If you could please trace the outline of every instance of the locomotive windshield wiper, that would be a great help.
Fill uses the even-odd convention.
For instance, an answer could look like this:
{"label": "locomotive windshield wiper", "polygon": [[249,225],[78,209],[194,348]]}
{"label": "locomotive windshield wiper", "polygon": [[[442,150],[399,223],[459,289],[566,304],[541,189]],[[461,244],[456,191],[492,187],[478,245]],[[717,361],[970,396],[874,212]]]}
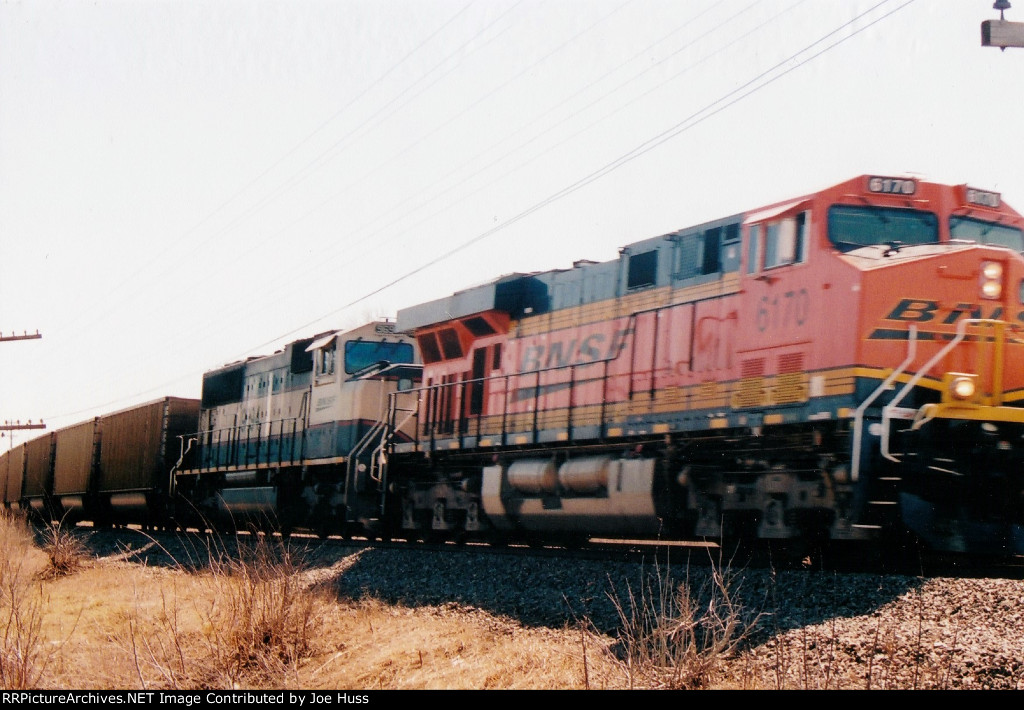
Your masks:
{"label": "locomotive windshield wiper", "polygon": [[883,256],[889,256],[893,254],[897,254],[904,245],[903,241],[895,240],[891,240],[885,243],[888,248],[883,252]]}

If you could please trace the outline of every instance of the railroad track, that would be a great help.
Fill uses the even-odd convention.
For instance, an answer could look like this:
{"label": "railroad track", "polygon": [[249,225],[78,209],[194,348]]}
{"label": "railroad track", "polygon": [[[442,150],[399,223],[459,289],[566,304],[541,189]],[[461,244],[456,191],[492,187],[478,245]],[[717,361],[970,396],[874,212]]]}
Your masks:
{"label": "railroad track", "polygon": [[[631,540],[596,538],[570,545],[514,543],[494,544],[478,541],[429,541],[396,539],[386,540],[364,537],[318,537],[312,534],[295,533],[289,537],[290,548],[302,550],[303,554],[313,558],[341,556],[368,549],[418,551],[428,553],[586,560],[737,568],[762,568],[851,573],[888,574],[921,577],[946,577],[1024,579],[1024,557],[975,557],[962,554],[938,554],[916,549],[893,550],[879,548],[866,552],[863,545],[847,547],[835,546],[824,552],[814,555],[779,546],[765,545],[730,550],[716,544],[663,540]],[[152,531],[136,526],[96,529],[88,524],[80,524],[75,530],[93,554],[101,557],[117,556],[153,563],[199,566],[207,562],[211,554],[229,554],[257,539],[252,533],[242,532],[232,534],[203,531]],[[281,545],[284,539],[275,534],[268,536],[260,536]]]}

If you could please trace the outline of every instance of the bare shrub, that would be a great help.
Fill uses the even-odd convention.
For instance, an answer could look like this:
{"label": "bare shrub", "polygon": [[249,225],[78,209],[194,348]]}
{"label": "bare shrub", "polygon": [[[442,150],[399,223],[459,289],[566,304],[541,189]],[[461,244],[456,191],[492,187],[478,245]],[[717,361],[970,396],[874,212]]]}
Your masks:
{"label": "bare shrub", "polygon": [[638,591],[627,585],[624,599],[613,589],[610,595],[621,623],[616,651],[631,688],[682,689],[702,689],[710,687],[713,677],[734,654],[757,623],[757,618],[748,619],[738,600],[737,577],[719,565],[711,565],[705,578],[697,585],[691,584],[689,567],[685,579],[679,582],[659,567],[642,582]]}
{"label": "bare shrub", "polygon": [[26,689],[34,687],[42,677],[53,653],[42,631],[43,615],[45,600],[42,587],[31,568],[30,554],[34,549],[32,533],[24,517],[4,512],[0,517],[0,685],[5,689]]}
{"label": "bare shrub", "polygon": [[77,534],[73,526],[66,526],[63,521],[52,521],[44,526],[41,534],[42,540],[42,548],[49,560],[49,567],[46,574],[54,578],[69,575],[79,568],[86,556],[86,546],[82,540]]}
{"label": "bare shrub", "polygon": [[231,680],[237,681],[252,673],[267,679],[280,678],[301,659],[308,655],[315,624],[317,596],[305,587],[299,574],[301,567],[286,544],[274,545],[267,536],[256,535],[249,538],[238,537],[237,555],[214,564],[213,579],[221,593],[214,596],[204,627],[209,650],[218,670]]}
{"label": "bare shrub", "polygon": [[306,585],[301,564],[287,543],[271,536],[238,534],[230,544],[216,537],[210,544],[208,564],[197,581],[204,593],[183,599],[175,589],[162,591],[159,611],[148,619],[138,612],[129,616],[126,629],[117,641],[129,653],[141,684],[174,688],[279,687],[294,679],[300,662],[311,655],[321,615],[318,611],[326,600]]}

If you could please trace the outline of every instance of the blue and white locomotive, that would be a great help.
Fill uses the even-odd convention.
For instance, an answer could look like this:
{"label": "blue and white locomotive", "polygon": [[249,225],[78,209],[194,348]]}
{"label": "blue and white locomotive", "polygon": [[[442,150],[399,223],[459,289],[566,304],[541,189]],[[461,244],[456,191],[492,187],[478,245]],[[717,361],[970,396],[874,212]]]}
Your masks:
{"label": "blue and white locomotive", "polygon": [[[380,529],[383,501],[370,492],[379,486],[383,423],[379,419],[392,391],[413,386],[420,374],[413,339],[395,332],[394,323],[377,321],[349,331],[333,331],[294,341],[270,356],[250,358],[208,372],[204,375],[198,431],[186,445],[185,463],[176,476],[179,521],[228,527],[263,525],[289,530],[298,527],[314,530],[323,535]],[[403,426],[390,429],[388,438],[410,439],[413,433]]]}

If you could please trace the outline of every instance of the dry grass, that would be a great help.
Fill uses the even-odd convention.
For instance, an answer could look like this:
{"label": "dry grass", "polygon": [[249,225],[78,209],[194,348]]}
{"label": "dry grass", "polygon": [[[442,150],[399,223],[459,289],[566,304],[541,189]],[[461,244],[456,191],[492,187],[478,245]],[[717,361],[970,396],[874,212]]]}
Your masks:
{"label": "dry grass", "polygon": [[622,623],[615,649],[630,688],[686,690],[708,689],[726,662],[732,659],[759,620],[758,616],[750,617],[738,599],[738,584],[728,568],[716,563],[710,567],[710,575],[695,584],[687,576],[680,580],[674,579],[670,569],[656,568],[636,590],[629,586],[623,593],[613,592],[613,601]]}
{"label": "dry grass", "polygon": [[[340,600],[331,592],[333,579],[355,560],[342,560],[331,568],[311,570],[277,538],[245,537],[197,550],[179,566],[148,566],[128,552],[103,558],[81,556],[66,574],[54,574],[51,556],[36,545],[25,523],[5,518],[0,529],[4,645],[0,684],[5,688],[154,689],[244,688],[255,689],[570,689],[626,687],[628,682],[608,649],[612,639],[576,629],[524,628],[515,621],[456,605],[409,608],[370,600]],[[44,547],[54,539],[43,534]]]}
{"label": "dry grass", "polygon": [[609,640],[575,630],[530,629],[483,612],[453,605],[413,609],[386,605],[376,600],[347,605],[347,613],[337,619],[334,626],[335,650],[324,649],[322,672],[310,676],[311,687],[353,689],[574,689],[623,687],[624,679],[605,650]]}
{"label": "dry grass", "polygon": [[[609,591],[620,617],[613,636],[595,632],[586,619],[559,628],[527,627],[515,620],[458,604],[407,607],[370,599],[355,601],[337,596],[340,578],[364,554],[358,551],[314,570],[277,537],[241,536],[198,544],[179,562],[144,533],[135,531],[143,543],[138,549],[76,555],[72,565],[55,565],[53,529],[34,535],[21,518],[0,515],[0,686],[5,689],[303,689],[314,690],[728,688],[732,689],[951,688],[961,649],[959,620],[944,643],[947,653],[929,653],[936,631],[925,629],[925,601],[919,594],[899,616],[879,618],[872,638],[847,637],[842,618],[800,628],[771,628],[741,604],[738,578],[721,566],[679,579],[658,568],[644,582]],[[850,642],[858,644],[867,666],[839,663]]]}
{"label": "dry grass", "polygon": [[48,600],[40,577],[46,569],[43,555],[34,544],[32,531],[23,517],[6,514],[0,515],[0,635],[0,686],[6,689],[22,689],[33,688],[42,680],[53,657],[53,646],[42,628]]}
{"label": "dry grass", "polygon": [[[200,541],[179,561],[143,532],[135,531],[143,545],[102,556],[80,547],[86,531],[48,528],[35,536],[21,518],[0,515],[0,685],[5,689],[269,689],[350,690],[405,689],[848,688],[950,687],[953,649],[934,669],[920,659],[927,640],[919,629],[916,641],[880,622],[867,650],[867,677],[844,677],[835,658],[843,633],[836,623],[770,632],[756,644],[776,654],[754,662],[741,647],[761,620],[741,604],[738,579],[721,565],[678,580],[666,569],[654,569],[644,582],[609,592],[620,619],[614,637],[596,632],[586,619],[557,628],[527,627],[515,620],[457,604],[407,607],[370,599],[355,601],[337,596],[338,581],[363,553],[358,551],[314,570],[279,538],[258,535]],[[901,671],[916,663],[912,677]]]}
{"label": "dry grass", "polygon": [[144,598],[137,593],[135,607],[126,617],[123,632],[114,636],[120,648],[129,656],[138,683],[144,688],[295,687],[301,663],[313,654],[314,638],[329,607],[328,597],[304,585],[301,569],[289,547],[272,538],[256,536],[241,538],[230,556],[221,548],[209,549],[209,563],[201,575],[189,578],[184,593],[179,583],[161,586],[158,597]]}
{"label": "dry grass", "polygon": [[[203,538],[179,561],[140,531],[141,547],[100,557],[82,547],[83,531],[50,527],[39,533],[39,545],[23,519],[0,517],[0,686],[6,688],[157,689],[269,689],[350,690],[436,689],[815,688],[850,687],[850,679],[836,677],[833,658],[837,629],[803,629],[803,644],[776,645],[775,682],[753,667],[745,677],[740,647],[760,620],[741,605],[738,580],[723,566],[704,568],[696,581],[655,568],[644,583],[608,592],[620,616],[615,637],[595,632],[586,619],[560,628],[526,627],[515,620],[457,604],[409,608],[372,599],[356,601],[336,597],[336,581],[363,553],[357,551],[327,567],[307,568],[300,554],[276,537],[245,535],[225,539]],[[898,644],[880,628],[875,648],[892,648],[890,663],[877,662],[862,687],[899,687],[883,668],[894,664]]]}

